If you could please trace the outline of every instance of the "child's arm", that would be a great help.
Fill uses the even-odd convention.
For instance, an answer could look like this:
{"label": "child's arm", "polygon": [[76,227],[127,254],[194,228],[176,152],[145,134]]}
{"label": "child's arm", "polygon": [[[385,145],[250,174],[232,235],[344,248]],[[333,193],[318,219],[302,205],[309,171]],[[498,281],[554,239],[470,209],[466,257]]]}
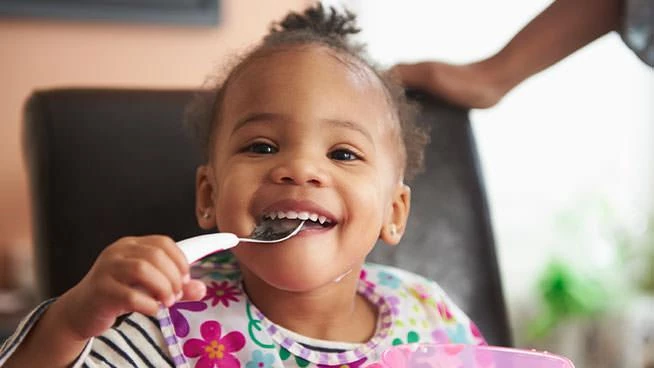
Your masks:
{"label": "child's arm", "polygon": [[499,53],[479,62],[463,65],[455,65],[438,62],[428,62],[395,66],[392,71],[407,86],[424,90],[440,96],[457,105],[472,108],[486,108],[494,105],[509,91],[526,79],[556,63],[601,36],[618,28],[622,12],[623,0],[557,0],[525,26]]}
{"label": "child's arm", "polygon": [[102,252],[89,272],[80,283],[68,291],[52,304],[5,363],[5,367],[24,367],[33,366],[68,367],[76,360],[91,337],[101,335],[113,325],[117,317],[126,313],[135,312],[153,316],[158,312],[159,302],[169,306],[184,295],[185,299],[200,299],[204,293],[204,287],[197,281],[189,282],[189,267],[184,256],[171,239],[161,236],[145,236],[124,238],[111,245]]}

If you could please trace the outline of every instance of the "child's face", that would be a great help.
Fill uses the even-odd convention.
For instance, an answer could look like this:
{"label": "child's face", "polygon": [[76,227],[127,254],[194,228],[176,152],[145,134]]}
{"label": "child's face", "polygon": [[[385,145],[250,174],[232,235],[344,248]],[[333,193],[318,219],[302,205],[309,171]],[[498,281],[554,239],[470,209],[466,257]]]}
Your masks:
{"label": "child's face", "polygon": [[252,60],[230,81],[226,90],[215,132],[215,144],[210,164],[198,170],[198,213],[211,209],[212,218],[197,217],[204,229],[217,225],[220,230],[246,237],[263,218],[274,213],[305,212],[327,218],[325,225],[307,220],[303,231],[293,238],[277,245],[242,244],[232,250],[245,272],[279,289],[291,291],[308,291],[327,284],[346,272],[358,269],[378,238],[395,245],[400,239],[409,210],[409,190],[401,181],[401,170],[398,166],[397,125],[385,96],[382,84],[372,72],[321,47],[313,46],[274,52]]}

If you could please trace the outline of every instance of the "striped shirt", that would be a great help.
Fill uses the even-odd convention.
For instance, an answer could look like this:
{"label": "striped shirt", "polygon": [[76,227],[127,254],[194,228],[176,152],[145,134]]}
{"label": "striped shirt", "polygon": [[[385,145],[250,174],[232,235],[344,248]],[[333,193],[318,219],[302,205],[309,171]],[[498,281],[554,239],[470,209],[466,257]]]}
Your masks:
{"label": "striped shirt", "polygon": [[[132,313],[122,318],[109,330],[100,336],[91,339],[73,366],[89,368],[102,367],[174,367],[158,323],[157,319],[136,313]],[[12,336],[6,340],[0,350],[0,365],[1,367],[25,338],[30,330],[54,300],[48,300],[40,305],[22,321]]]}

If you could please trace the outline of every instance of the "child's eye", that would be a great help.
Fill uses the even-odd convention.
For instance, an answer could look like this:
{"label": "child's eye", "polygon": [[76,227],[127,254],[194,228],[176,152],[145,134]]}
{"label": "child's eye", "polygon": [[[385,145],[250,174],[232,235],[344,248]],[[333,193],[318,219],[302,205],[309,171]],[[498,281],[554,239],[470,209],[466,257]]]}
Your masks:
{"label": "child's eye", "polygon": [[250,145],[246,147],[244,151],[257,154],[270,154],[277,153],[278,149],[270,144],[261,142],[257,142]]}
{"label": "child's eye", "polygon": [[331,159],[339,161],[351,161],[360,159],[360,157],[355,153],[349,150],[345,149],[338,149],[329,153],[328,155]]}

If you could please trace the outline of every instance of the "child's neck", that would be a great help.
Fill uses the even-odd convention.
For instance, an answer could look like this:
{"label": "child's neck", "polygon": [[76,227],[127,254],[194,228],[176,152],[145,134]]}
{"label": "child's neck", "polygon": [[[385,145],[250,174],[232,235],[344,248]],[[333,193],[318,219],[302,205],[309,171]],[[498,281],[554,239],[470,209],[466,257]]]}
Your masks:
{"label": "child's neck", "polygon": [[243,270],[243,280],[248,297],[252,302],[268,319],[281,326],[294,332],[310,338],[333,341],[358,343],[368,341],[374,334],[377,323],[377,309],[365,298],[356,292],[358,280],[359,270],[351,272],[338,282],[327,285],[311,292],[303,293],[290,292],[277,289],[269,285],[251,273]]}

